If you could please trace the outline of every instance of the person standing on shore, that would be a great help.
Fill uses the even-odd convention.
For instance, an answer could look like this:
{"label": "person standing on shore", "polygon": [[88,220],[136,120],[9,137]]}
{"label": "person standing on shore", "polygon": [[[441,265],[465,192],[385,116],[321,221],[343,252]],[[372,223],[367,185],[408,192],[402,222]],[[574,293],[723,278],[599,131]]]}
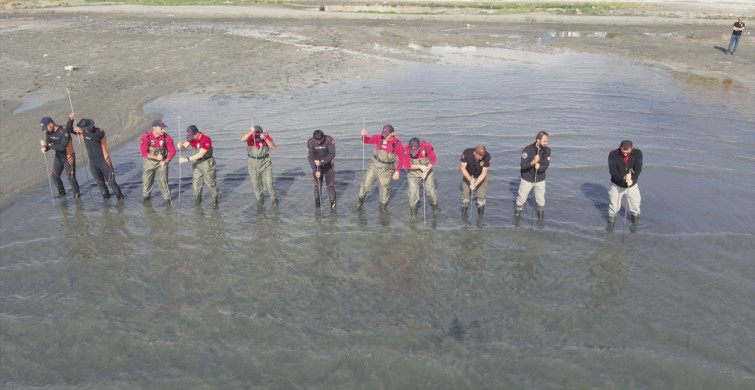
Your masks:
{"label": "person standing on shore", "polygon": [[739,17],[737,21],[733,24],[732,33],[729,45],[727,51],[728,54],[734,55],[735,51],[737,50],[740,39],[745,26],[743,22],[743,18]]}
{"label": "person standing on shore", "polygon": [[334,185],[335,177],[334,160],[336,153],[335,142],[331,136],[325,135],[323,131],[318,129],[313,132],[313,137],[308,140],[307,145],[307,152],[309,164],[312,170],[314,181],[315,204],[317,209],[320,209],[321,205],[322,184],[325,183],[328,193],[331,209],[336,209],[336,195]]}
{"label": "person standing on shore", "polygon": [[278,203],[277,193],[274,184],[271,158],[268,151],[276,149],[276,145],[269,133],[265,133],[260,126],[252,125],[250,130],[242,135],[241,140],[247,143],[248,166],[249,176],[258,205],[261,206],[264,202],[263,186],[268,193],[274,207],[277,207]]}
{"label": "person standing on shore", "polygon": [[615,221],[615,216],[621,208],[621,198],[626,195],[629,210],[625,210],[625,212],[631,212],[633,226],[638,223],[640,212],[641,197],[639,187],[637,183],[643,164],[643,157],[642,152],[638,149],[634,148],[631,140],[623,140],[620,144],[619,148],[610,152],[608,156],[608,165],[611,178],[611,186],[608,193],[610,203],[608,211],[608,225],[609,229],[614,227]]}
{"label": "person standing on shore", "polygon": [[487,151],[485,145],[478,145],[477,147],[464,150],[461,156],[460,168],[462,175],[462,194],[461,199],[462,205],[462,214],[465,218],[468,214],[469,206],[471,202],[471,192],[477,190],[477,200],[478,218],[483,216],[486,199],[486,193],[488,186],[488,181],[486,180],[491,162],[491,156]]}
{"label": "person standing on shore", "polygon": [[104,199],[110,199],[110,194],[105,183],[109,184],[118,201],[123,201],[124,197],[119,186],[116,181],[114,170],[107,147],[106,135],[104,131],[96,127],[94,121],[83,117],[73,129],[84,141],[87,152],[89,157],[90,169]]}
{"label": "person standing on shore", "polygon": [[408,195],[410,211],[413,216],[417,216],[417,206],[419,199],[419,184],[423,182],[423,191],[430,198],[434,214],[438,212],[438,198],[435,186],[434,173],[433,167],[435,166],[437,159],[432,144],[426,141],[420,141],[417,137],[413,137],[405,148],[405,165],[407,172]]}
{"label": "person standing on shore", "polygon": [[74,199],[80,198],[80,192],[75,173],[75,155],[73,145],[70,134],[73,132],[73,127],[74,117],[72,112],[69,116],[69,120],[65,128],[56,124],[50,117],[46,117],[42,118],[40,123],[43,131],[45,131],[45,139],[40,141],[42,147],[41,150],[43,154],[52,149],[55,153],[51,177],[56,187],[61,198],[67,195],[60,176],[64,169],[70,184]]}
{"label": "person standing on shore", "polygon": [[404,148],[401,142],[395,135],[393,126],[389,124],[385,124],[381,133],[368,137],[366,128],[361,130],[362,141],[366,144],[372,144],[376,145],[375,151],[363,178],[360,186],[358,202],[357,201],[356,210],[361,210],[366,196],[371,192],[377,180],[380,196],[380,208],[383,212],[387,211],[387,205],[390,195],[391,181],[399,179],[400,172],[404,165]]}
{"label": "person standing on shore", "polygon": [[549,138],[548,132],[540,131],[537,135],[534,143],[523,148],[520,161],[520,169],[521,177],[515,209],[515,217],[520,217],[523,206],[530,192],[534,186],[535,200],[538,206],[538,220],[544,220],[545,192],[546,185],[545,178],[545,173],[549,165],[551,154],[551,149],[547,146]]}
{"label": "person standing on shore", "polygon": [[168,182],[168,164],[172,160],[176,153],[172,138],[165,130],[166,126],[162,120],[155,120],[152,125],[152,129],[143,134],[140,138],[140,151],[143,158],[143,200],[146,201],[150,200],[156,174],[158,185],[165,201],[170,203],[171,197]]}
{"label": "person standing on shore", "polygon": [[211,193],[213,206],[217,207],[219,202],[219,193],[216,182],[216,163],[213,154],[212,142],[210,138],[198,130],[197,126],[191,125],[185,130],[187,131],[186,142],[179,144],[179,149],[184,150],[190,147],[194,149],[192,156],[180,159],[178,163],[192,162],[193,174],[193,192],[195,205],[201,205],[202,194],[205,183]]}

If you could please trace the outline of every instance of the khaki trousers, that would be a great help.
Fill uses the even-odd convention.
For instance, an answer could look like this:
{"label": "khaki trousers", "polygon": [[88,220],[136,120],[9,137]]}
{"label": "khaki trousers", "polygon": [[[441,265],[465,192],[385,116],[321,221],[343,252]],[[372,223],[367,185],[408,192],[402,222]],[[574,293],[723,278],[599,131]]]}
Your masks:
{"label": "khaki trousers", "polygon": [[621,208],[621,203],[622,197],[626,196],[630,213],[632,214],[640,215],[641,196],[638,184],[635,185],[628,188],[623,188],[611,183],[611,186],[608,192],[610,202],[608,212],[608,216],[611,217],[615,216]]}
{"label": "khaki trousers", "polygon": [[163,197],[166,201],[170,201],[170,192],[168,182],[168,165],[163,166],[157,161],[149,159],[143,159],[143,173],[142,177],[143,185],[143,198],[150,198],[154,182],[156,177],[158,186],[161,192]]}

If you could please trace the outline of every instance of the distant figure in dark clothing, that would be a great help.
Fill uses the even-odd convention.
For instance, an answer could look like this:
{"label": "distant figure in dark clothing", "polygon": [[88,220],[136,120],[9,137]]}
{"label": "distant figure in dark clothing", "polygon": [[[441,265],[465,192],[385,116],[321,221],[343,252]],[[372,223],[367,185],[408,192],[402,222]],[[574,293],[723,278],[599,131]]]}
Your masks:
{"label": "distant figure in dark clothing", "polygon": [[728,53],[733,55],[738,48],[738,44],[741,38],[742,33],[746,25],[743,22],[743,18],[739,17],[737,21],[733,24],[732,33],[729,46],[727,52]]}

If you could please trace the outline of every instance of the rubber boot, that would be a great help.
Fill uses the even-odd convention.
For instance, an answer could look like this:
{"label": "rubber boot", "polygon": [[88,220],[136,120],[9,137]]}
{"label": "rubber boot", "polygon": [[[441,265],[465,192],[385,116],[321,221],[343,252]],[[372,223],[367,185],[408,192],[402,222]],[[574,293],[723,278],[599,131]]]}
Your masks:
{"label": "rubber boot", "polygon": [[330,201],[331,209],[336,209],[336,196],[335,189],[332,187],[328,187],[328,193]]}
{"label": "rubber boot", "polygon": [[110,198],[110,194],[108,190],[106,185],[104,183],[97,181],[98,187],[104,199],[108,199]]}
{"label": "rubber boot", "polygon": [[418,212],[418,208],[416,204],[415,206],[410,206],[411,215],[415,217],[416,217]]}
{"label": "rubber boot", "polygon": [[194,195],[194,205],[197,206],[201,205],[202,196],[200,195]]}
{"label": "rubber boot", "polygon": [[274,208],[277,208],[278,206],[278,200],[276,196],[275,198],[271,198],[271,203]]}
{"label": "rubber boot", "polygon": [[538,220],[540,221],[544,220],[544,206],[539,206],[538,211]]}
{"label": "rubber boot", "polygon": [[387,203],[380,203],[380,211],[384,213],[387,212]]}
{"label": "rubber boot", "polygon": [[439,211],[439,206],[436,202],[435,204],[432,204],[432,209],[434,214],[438,214],[440,210]]}
{"label": "rubber boot", "polygon": [[71,188],[74,193],[73,198],[75,199],[79,199],[80,197],[80,190],[79,185],[76,179],[72,179],[71,181],[70,179]]}
{"label": "rubber boot", "polygon": [[364,202],[364,198],[363,197],[359,197],[358,201],[356,205],[355,210],[361,210]]}
{"label": "rubber boot", "polygon": [[219,205],[219,195],[215,195],[217,196],[214,196],[212,201],[213,203],[213,205],[216,209]]}
{"label": "rubber boot", "polygon": [[469,205],[469,202],[462,202],[461,209],[463,218],[468,216]]}
{"label": "rubber boot", "polygon": [[516,206],[515,209],[514,216],[518,218],[519,217],[521,217],[522,207],[523,206]]}
{"label": "rubber boot", "polygon": [[613,228],[615,224],[615,216],[608,216],[608,228]]}
{"label": "rubber boot", "polygon": [[485,206],[483,205],[477,207],[478,213],[478,218],[482,218],[484,213]]}
{"label": "rubber boot", "polygon": [[120,187],[116,184],[114,180],[113,180],[109,182],[112,188],[117,200],[122,201],[125,199],[125,198],[121,191]]}
{"label": "rubber boot", "polygon": [[639,220],[639,214],[632,213],[631,216],[632,221],[632,225],[637,225]]}

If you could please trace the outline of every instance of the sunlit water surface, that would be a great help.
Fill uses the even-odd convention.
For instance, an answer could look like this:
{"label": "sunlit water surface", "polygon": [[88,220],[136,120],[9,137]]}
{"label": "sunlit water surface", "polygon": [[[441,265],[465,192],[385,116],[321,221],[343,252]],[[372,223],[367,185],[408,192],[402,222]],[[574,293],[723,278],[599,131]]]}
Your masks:
{"label": "sunlit water surface", "polygon": [[[221,197],[220,208],[192,206],[190,166],[171,164],[172,208],[166,207],[156,191],[152,205],[141,203],[141,165],[137,141],[111,152],[118,178],[127,198],[125,204],[102,200],[81,168],[84,199],[52,202],[46,185],[31,190],[2,214],[0,253],[0,382],[6,388],[227,388],[418,389],[753,388],[755,194],[753,121],[727,109],[727,101],[752,98],[735,90],[715,92],[708,104],[693,103],[687,97],[701,92],[672,78],[668,72],[595,56],[570,55],[544,65],[468,67],[405,64],[393,79],[330,86],[296,94],[236,99],[211,99],[190,95],[170,95],[149,104],[144,111],[162,113],[172,135],[183,139],[183,128],[193,123],[213,138]],[[442,213],[421,209],[417,218],[409,217],[405,177],[394,183],[388,214],[378,212],[377,190],[368,198],[363,215],[352,211],[365,162],[372,155],[357,138],[363,123],[372,133],[390,122],[404,142],[415,136],[432,142],[439,157],[436,169]],[[644,153],[642,218],[635,233],[619,214],[614,232],[605,231],[608,186],[607,153],[627,137]],[[532,222],[531,198],[517,227],[512,218],[520,151],[541,130],[549,131],[553,155],[547,178],[546,223]],[[239,139],[253,122],[270,132],[279,147],[271,153],[281,207],[257,209],[248,178],[244,145]],[[338,211],[316,214],[304,143],[318,127],[336,139]],[[459,210],[461,150],[485,143],[493,157],[485,218],[462,220]]]}

